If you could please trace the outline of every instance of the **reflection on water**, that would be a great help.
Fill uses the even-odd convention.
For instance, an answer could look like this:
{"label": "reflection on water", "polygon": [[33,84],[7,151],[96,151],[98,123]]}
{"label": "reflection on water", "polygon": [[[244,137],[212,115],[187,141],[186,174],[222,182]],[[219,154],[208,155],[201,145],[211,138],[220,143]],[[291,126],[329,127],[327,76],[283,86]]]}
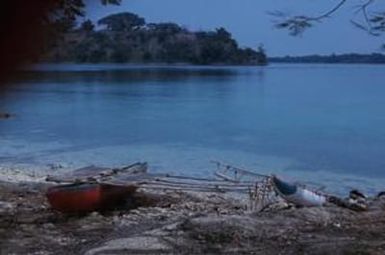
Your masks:
{"label": "reflection on water", "polygon": [[[86,156],[85,151],[97,151],[105,156],[97,159],[107,163],[122,163],[142,157],[151,158],[159,165],[169,165],[168,161],[178,161],[178,167],[200,172],[212,154],[221,159],[231,158],[234,163],[241,163],[246,166],[265,165],[266,169],[292,172],[303,171],[316,177],[330,173],[384,177],[385,118],[383,112],[385,108],[385,88],[382,83],[385,77],[384,67],[365,65],[275,65],[263,68],[252,67],[147,67],[108,65],[79,66],[74,65],[40,66],[37,70],[22,72],[8,90],[0,94],[0,109],[6,109],[18,116],[12,120],[0,122],[0,134],[2,162],[19,161],[43,161],[52,155],[61,155],[50,160],[75,160]],[[71,158],[63,156],[65,152],[78,153]],[[171,148],[173,154],[161,152],[162,148]],[[96,160],[95,155],[86,162],[91,163]]]}
{"label": "reflection on water", "polygon": [[196,67],[192,68],[174,67],[135,67],[135,66],[123,69],[118,67],[112,68],[100,69],[100,66],[97,65],[93,66],[86,66],[77,70],[71,66],[65,66],[61,68],[50,69],[53,67],[48,66],[27,70],[18,74],[15,78],[16,80],[23,80],[29,82],[33,81],[44,82],[60,82],[64,83],[69,82],[97,82],[102,81],[115,83],[120,82],[124,83],[134,81],[150,81],[174,79],[175,80],[185,80],[196,77],[206,78],[214,77],[218,78],[221,77],[228,78],[232,75],[236,75],[236,71],[229,68],[210,68]]}

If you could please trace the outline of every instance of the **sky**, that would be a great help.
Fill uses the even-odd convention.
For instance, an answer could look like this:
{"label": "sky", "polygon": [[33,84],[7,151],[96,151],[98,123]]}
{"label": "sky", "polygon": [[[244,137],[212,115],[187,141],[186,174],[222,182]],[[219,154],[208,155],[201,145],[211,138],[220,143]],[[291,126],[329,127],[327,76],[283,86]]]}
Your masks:
{"label": "sky", "polygon": [[[360,20],[361,16],[355,13],[355,6],[363,0],[351,0],[331,18],[327,19],[308,30],[300,37],[289,36],[287,31],[275,29],[273,25],[274,17],[270,16],[268,12],[280,10],[294,15],[298,14],[319,15],[333,7],[339,0],[214,0],[123,0],[121,6],[102,6],[98,0],[86,0],[86,18],[96,21],[106,15],[121,12],[133,12],[145,18],[147,22],[174,22],[191,30],[212,30],[219,27],[224,27],[229,31],[242,47],[256,48],[259,44],[263,44],[270,56],[345,53],[355,52],[360,53],[369,53],[378,51],[384,40],[384,36],[374,37],[354,27],[349,20],[353,18]],[[385,10],[385,6],[379,4],[372,6],[372,10]]]}

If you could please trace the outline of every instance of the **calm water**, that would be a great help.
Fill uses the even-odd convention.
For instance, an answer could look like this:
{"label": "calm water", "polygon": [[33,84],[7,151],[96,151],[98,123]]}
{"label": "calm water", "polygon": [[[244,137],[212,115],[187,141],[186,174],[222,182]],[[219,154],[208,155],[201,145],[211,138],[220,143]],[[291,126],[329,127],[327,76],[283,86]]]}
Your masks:
{"label": "calm water", "polygon": [[176,172],[197,175],[209,175],[214,168],[208,160],[217,159],[263,172],[274,172],[301,179],[312,180],[331,185],[348,187],[358,185],[370,190],[381,188],[385,177],[385,66],[363,65],[273,65],[264,68],[252,67],[148,67],[109,65],[79,66],[72,65],[39,66],[36,71],[22,73],[12,86],[0,93],[0,108],[16,114],[15,118],[0,122],[0,164],[18,163],[47,165],[53,163],[76,167],[90,164],[117,165],[137,160],[149,161],[154,171]]}

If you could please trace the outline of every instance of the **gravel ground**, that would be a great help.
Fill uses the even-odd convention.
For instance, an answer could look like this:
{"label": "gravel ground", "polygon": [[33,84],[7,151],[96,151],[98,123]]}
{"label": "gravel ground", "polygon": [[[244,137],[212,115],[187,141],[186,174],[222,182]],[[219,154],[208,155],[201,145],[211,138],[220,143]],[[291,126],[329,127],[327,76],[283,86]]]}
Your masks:
{"label": "gravel ground", "polygon": [[49,184],[43,183],[17,183],[1,182],[0,187],[0,254],[85,254],[89,255],[106,254],[381,254],[385,254],[385,197],[371,200],[369,210],[364,212],[356,212],[334,206],[315,208],[298,208],[279,206],[264,212],[252,212],[245,210],[243,202],[222,194],[206,193],[193,193],[164,191],[153,193],[147,190],[140,190],[125,208],[101,214],[96,212],[85,215],[68,216],[54,211],[49,207],[44,194]]}

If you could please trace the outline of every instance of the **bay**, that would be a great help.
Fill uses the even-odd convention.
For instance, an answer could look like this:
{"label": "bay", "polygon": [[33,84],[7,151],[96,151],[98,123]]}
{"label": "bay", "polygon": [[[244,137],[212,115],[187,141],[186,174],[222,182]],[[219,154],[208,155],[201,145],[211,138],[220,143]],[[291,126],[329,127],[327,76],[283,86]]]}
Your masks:
{"label": "bay", "polygon": [[14,118],[0,122],[0,164],[31,164],[45,166],[51,164],[60,164],[72,168],[93,164],[102,165],[120,165],[139,160],[148,161],[153,171],[168,172],[190,175],[209,176],[215,168],[209,161],[215,159],[264,173],[277,173],[298,180],[316,181],[335,190],[345,190],[357,186],[370,192],[380,189],[385,179],[385,66],[376,65],[273,64],[266,67],[251,67],[151,66],[121,65],[102,64],[91,65],[58,64],[54,65],[41,65],[20,73],[8,88],[0,93],[0,108],[15,114]]}

